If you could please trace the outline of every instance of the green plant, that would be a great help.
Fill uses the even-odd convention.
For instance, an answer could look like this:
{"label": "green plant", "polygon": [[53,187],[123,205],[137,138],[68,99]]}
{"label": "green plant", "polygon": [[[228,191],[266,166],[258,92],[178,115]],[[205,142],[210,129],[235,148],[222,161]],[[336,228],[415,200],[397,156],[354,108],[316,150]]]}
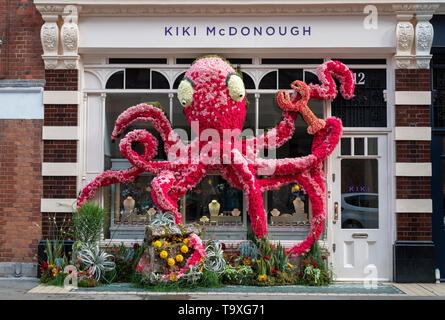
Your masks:
{"label": "green plant", "polygon": [[100,249],[98,245],[83,244],[78,253],[78,257],[81,262],[89,272],[99,281],[103,278],[105,272],[113,270],[115,267],[115,263],[111,259],[113,256]]}
{"label": "green plant", "polygon": [[240,254],[243,258],[247,258],[249,257],[254,260],[256,260],[258,255],[258,249],[256,245],[256,244],[251,241],[250,241],[240,244],[239,248]]}
{"label": "green plant", "polygon": [[300,282],[305,285],[312,286],[319,286],[328,285],[332,283],[333,279],[332,271],[330,271],[324,261],[321,249],[318,244],[318,242],[314,242],[309,251],[305,254],[303,256],[300,274]]}
{"label": "green plant", "polygon": [[277,271],[284,272],[288,265],[290,253],[286,255],[284,247],[279,242],[274,252],[273,257],[273,266]]}
{"label": "green plant", "polygon": [[253,269],[249,266],[240,266],[234,267],[230,265],[227,265],[223,273],[222,274],[222,280],[224,283],[242,285],[246,285],[251,284],[251,281],[254,276],[254,274]]}
{"label": "green plant", "polygon": [[79,207],[77,211],[73,213],[73,220],[74,240],[79,242],[83,244],[93,244],[100,240],[100,237],[107,220],[107,215],[105,209],[91,202],[86,202]]}

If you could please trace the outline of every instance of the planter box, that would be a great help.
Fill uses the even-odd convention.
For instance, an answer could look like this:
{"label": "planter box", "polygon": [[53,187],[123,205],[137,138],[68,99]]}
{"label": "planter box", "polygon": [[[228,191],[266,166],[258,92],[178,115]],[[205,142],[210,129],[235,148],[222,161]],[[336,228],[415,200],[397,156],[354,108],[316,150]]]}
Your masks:
{"label": "planter box", "polygon": [[423,241],[414,242],[408,241],[396,241],[393,248],[394,250],[394,282],[401,283],[431,283],[435,282],[435,269],[434,246],[433,242]]}
{"label": "planter box", "polygon": [[[46,248],[46,240],[40,240],[38,246],[38,260],[37,273],[37,277],[40,278],[41,276],[40,267],[42,262],[47,260],[47,256],[45,252]],[[68,258],[71,253],[72,249],[72,244],[73,246],[74,241],[70,240],[66,240],[64,241],[63,242],[63,252],[65,252]],[[55,241],[51,240],[50,240],[51,244]]]}

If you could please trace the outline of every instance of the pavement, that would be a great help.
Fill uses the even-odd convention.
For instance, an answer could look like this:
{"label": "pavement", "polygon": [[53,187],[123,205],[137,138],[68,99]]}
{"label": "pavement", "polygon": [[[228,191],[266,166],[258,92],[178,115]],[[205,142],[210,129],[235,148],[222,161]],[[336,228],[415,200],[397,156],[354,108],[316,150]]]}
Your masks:
{"label": "pavement", "polygon": [[[413,299],[436,300],[445,300],[445,283],[436,284],[432,283],[411,283],[407,284],[395,283],[381,283],[382,287],[393,289],[382,293],[367,293],[363,290],[354,292],[339,289],[335,290],[326,290],[318,292],[313,287],[306,290],[286,291],[280,290],[270,291],[260,289],[255,291],[243,292],[212,291],[174,292],[155,292],[132,289],[133,291],[110,291],[105,288],[101,291],[70,288],[41,285],[38,278],[0,278],[0,300],[181,300],[188,301],[211,300],[238,300],[243,301],[260,300],[409,300]],[[342,288],[342,284],[337,287]]]}

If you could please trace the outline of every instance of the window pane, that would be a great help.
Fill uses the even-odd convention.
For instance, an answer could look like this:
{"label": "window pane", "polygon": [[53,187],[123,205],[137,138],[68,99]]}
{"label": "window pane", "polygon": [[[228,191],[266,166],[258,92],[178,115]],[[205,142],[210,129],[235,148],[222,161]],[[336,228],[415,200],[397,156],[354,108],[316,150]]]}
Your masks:
{"label": "window pane", "polygon": [[114,225],[143,225],[147,223],[147,211],[158,210],[151,196],[151,182],[154,177],[147,175],[142,175],[137,177],[133,183],[115,184],[111,204],[114,217]]}
{"label": "window pane", "polygon": [[[167,94],[107,94],[106,102],[105,141],[105,156],[114,159],[120,159],[124,158],[119,149],[119,141],[111,142],[111,134],[114,128],[115,122],[120,114],[129,107],[145,102],[156,101],[160,102],[167,117],[168,118],[169,99]],[[150,132],[158,141],[158,149],[155,159],[167,159],[164,150],[164,142],[159,133],[150,122],[135,122],[128,127],[121,135],[121,139],[129,132],[135,129],[144,129]],[[143,146],[136,142],[133,146],[135,151],[140,154],[143,152]]]}
{"label": "window pane", "polygon": [[341,155],[351,155],[351,138],[341,138]]}
{"label": "window pane", "polygon": [[180,104],[176,94],[173,98],[173,128],[179,133],[180,129],[181,131],[183,136],[181,136],[183,142],[187,142],[190,141],[191,137],[191,128],[188,121],[187,117],[185,115],[184,111],[184,107]]}
{"label": "window pane", "polygon": [[260,82],[259,87],[259,89],[277,89],[277,74],[276,70],[265,75]]}
{"label": "window pane", "polygon": [[[276,158],[296,157],[303,156],[310,154],[313,137],[307,133],[307,125],[301,117],[298,117],[295,123],[295,130],[293,136],[283,145],[275,151],[261,150],[261,152],[264,152],[263,156],[268,157],[274,156],[268,152],[276,152]],[[282,119],[282,110],[278,107],[274,94],[263,94],[260,96],[259,107],[259,129],[262,129],[266,131],[272,129],[277,126]],[[323,117],[323,101],[311,100],[309,103],[310,108],[317,117]]]}
{"label": "window pane", "polygon": [[384,98],[384,91],[386,88],[386,69],[353,69],[356,83],[354,95],[355,93],[355,97],[349,100],[345,100],[339,93],[336,99],[332,101],[332,115],[341,118],[344,127],[386,127],[386,115],[387,111],[386,106],[386,102]]}
{"label": "window pane", "polygon": [[364,138],[354,138],[354,155],[364,155]]}
{"label": "window pane", "polygon": [[367,140],[368,146],[368,155],[378,155],[378,138],[368,138],[368,142]]}
{"label": "window pane", "polygon": [[184,72],[180,74],[175,80],[173,87],[173,89],[178,89],[180,82],[183,80],[186,73],[187,72]]}
{"label": "window pane", "polygon": [[247,74],[243,72],[242,73],[242,77],[245,87],[245,89],[255,89],[255,84],[252,78]]}
{"label": "window pane", "polygon": [[342,159],[341,162],[341,221],[343,229],[377,229],[378,227],[378,159]]}
{"label": "window pane", "polygon": [[289,227],[302,226],[309,227],[310,209],[309,201],[307,195],[302,193],[297,185],[293,184],[289,184],[280,188],[279,190],[267,191],[267,207],[268,225],[275,227]]}
{"label": "window pane", "polygon": [[[201,223],[210,227],[214,226],[221,228],[232,226],[242,226],[243,222],[243,192],[233,187],[219,175],[208,175],[192,190],[187,192],[185,202],[185,219],[186,223]],[[200,220],[205,216],[204,221]]]}
{"label": "window pane", "polygon": [[168,80],[160,73],[156,71],[152,71],[152,89],[169,89],[170,87]]}
{"label": "window pane", "polygon": [[150,84],[150,70],[148,69],[143,69],[137,68],[139,69],[126,69],[126,88],[129,89],[148,89]]}
{"label": "window pane", "polygon": [[246,115],[245,120],[243,126],[243,130],[247,129],[251,130],[252,133],[255,133],[255,107],[256,109],[255,102],[255,98],[254,94],[247,94],[247,99],[249,103],[247,106],[246,111]]}
{"label": "window pane", "polygon": [[124,71],[119,71],[115,73],[108,79],[108,80],[106,84],[106,89],[123,89],[123,83],[124,75]]}
{"label": "window pane", "polygon": [[298,80],[302,80],[303,78],[303,71],[300,69],[279,69],[279,89],[290,89],[290,85],[293,81]]}

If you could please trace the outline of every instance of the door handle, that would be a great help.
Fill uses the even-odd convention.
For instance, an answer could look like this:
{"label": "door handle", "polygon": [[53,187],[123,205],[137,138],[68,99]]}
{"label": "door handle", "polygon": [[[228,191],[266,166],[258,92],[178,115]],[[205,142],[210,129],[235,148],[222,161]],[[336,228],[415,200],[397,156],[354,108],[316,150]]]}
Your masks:
{"label": "door handle", "polygon": [[368,238],[368,234],[366,233],[353,233],[352,236],[352,238],[360,239],[364,239]]}
{"label": "door handle", "polygon": [[334,213],[333,222],[335,225],[338,219],[338,202],[335,202],[334,205]]}

